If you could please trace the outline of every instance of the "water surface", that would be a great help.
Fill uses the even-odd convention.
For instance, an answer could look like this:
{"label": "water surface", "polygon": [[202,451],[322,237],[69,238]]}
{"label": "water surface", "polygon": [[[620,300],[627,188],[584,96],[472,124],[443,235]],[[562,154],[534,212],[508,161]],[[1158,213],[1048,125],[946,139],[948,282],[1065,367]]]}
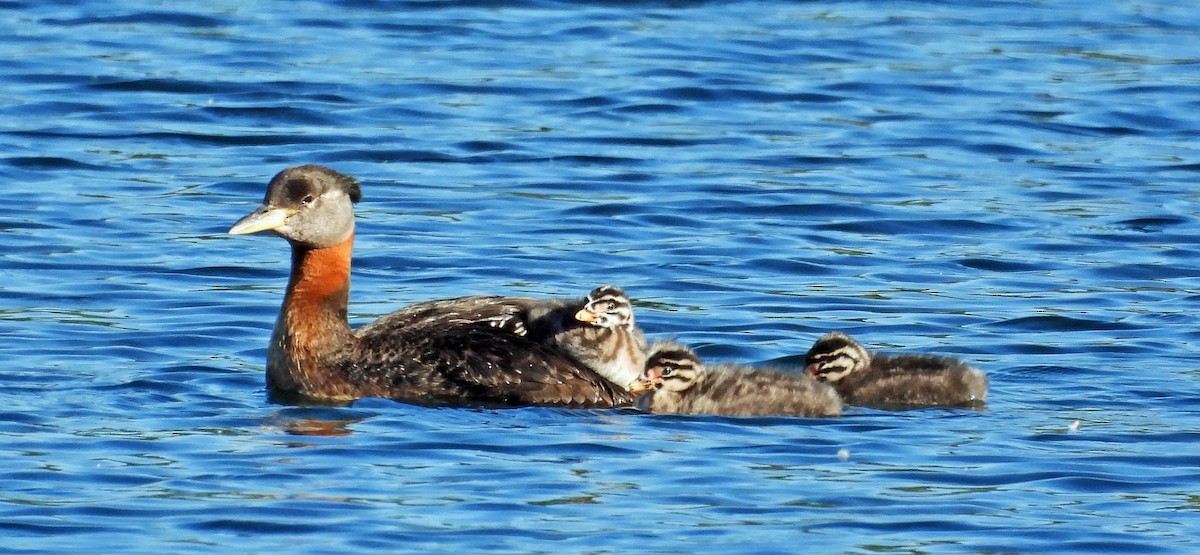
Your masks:
{"label": "water surface", "polygon": [[[609,3],[265,2],[50,4],[6,1],[0,15],[0,174],[7,194],[0,208],[0,478],[0,530],[11,553],[648,552],[662,553],[1193,552],[1200,536],[1200,376],[1195,319],[1200,299],[1196,178],[1200,177],[1200,13],[1184,3],[1105,0],[1098,2],[613,2]],[[718,361],[789,362],[828,329],[846,331],[876,349],[957,355],[988,371],[993,386],[988,410],[851,411],[840,419],[657,417],[630,411],[433,409],[369,399],[344,408],[274,404],[262,388],[266,344],[287,276],[286,243],[272,237],[227,237],[228,225],[256,205],[270,176],[289,164],[323,163],[363,178],[351,313],[358,324],[413,301],[475,293],[577,296],[601,283],[621,284],[637,299],[639,320],[652,338],[677,338]]]}

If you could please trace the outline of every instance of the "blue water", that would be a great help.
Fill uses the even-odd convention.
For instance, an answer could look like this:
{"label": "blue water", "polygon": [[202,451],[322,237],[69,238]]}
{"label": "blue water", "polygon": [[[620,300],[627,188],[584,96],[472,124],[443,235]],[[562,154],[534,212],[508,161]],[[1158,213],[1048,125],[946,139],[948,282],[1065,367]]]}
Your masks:
{"label": "blue water", "polygon": [[[1200,9],[1174,1],[776,2],[217,2],[0,3],[0,337],[0,538],[5,553],[339,553],[456,552],[566,553],[1047,553],[1082,552],[1191,553],[1200,550],[1200,188]],[[418,300],[478,293],[576,296],[601,283],[619,283],[637,299],[639,320],[652,338],[678,338],[715,361],[790,362],[825,330],[844,330],[877,350],[955,354],[988,371],[993,386],[988,410],[851,411],[840,419],[665,417],[616,411],[436,409],[375,399],[340,408],[273,404],[262,387],[265,349],[288,272],[286,244],[275,237],[227,237],[229,224],[256,205],[271,175],[286,166],[310,161],[363,178],[351,313],[356,324]]]}

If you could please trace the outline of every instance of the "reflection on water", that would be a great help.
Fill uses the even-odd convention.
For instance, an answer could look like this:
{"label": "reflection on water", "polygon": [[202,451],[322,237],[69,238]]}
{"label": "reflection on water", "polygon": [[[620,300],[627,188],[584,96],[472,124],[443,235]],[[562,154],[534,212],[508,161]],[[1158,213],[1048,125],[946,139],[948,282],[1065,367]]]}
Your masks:
{"label": "reflection on water", "polygon": [[297,412],[285,410],[275,412],[264,420],[264,429],[280,431],[293,435],[322,436],[344,436],[352,433],[352,425],[365,419],[366,416],[354,418],[334,413],[325,414],[308,409]]}

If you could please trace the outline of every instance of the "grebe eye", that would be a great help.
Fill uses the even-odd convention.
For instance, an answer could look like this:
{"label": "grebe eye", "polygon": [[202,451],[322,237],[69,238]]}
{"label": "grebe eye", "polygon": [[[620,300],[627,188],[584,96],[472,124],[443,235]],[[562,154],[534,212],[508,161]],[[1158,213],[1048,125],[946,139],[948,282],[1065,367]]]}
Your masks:
{"label": "grebe eye", "polygon": [[675,370],[675,366],[666,365],[662,367],[661,377],[666,377],[672,375]]}

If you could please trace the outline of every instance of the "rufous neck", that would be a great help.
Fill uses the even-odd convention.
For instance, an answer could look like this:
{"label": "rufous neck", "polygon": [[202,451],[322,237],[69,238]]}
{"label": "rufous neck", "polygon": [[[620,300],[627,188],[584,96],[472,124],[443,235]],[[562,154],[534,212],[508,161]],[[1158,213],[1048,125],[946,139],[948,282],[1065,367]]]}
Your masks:
{"label": "rufous neck", "polygon": [[328,248],[315,249],[293,246],[293,263],[287,291],[268,351],[267,380],[269,387],[325,398],[336,399],[361,397],[361,391],[336,369],[336,359],[353,346],[355,339],[347,321],[352,235],[344,242]]}
{"label": "rufous neck", "polygon": [[327,328],[330,335],[336,335],[349,330],[347,312],[350,284],[350,272],[353,242],[352,235],[343,242],[330,247],[318,248],[293,247],[293,257],[291,274],[283,308],[289,320],[296,324],[298,320],[308,324],[316,324]]}

